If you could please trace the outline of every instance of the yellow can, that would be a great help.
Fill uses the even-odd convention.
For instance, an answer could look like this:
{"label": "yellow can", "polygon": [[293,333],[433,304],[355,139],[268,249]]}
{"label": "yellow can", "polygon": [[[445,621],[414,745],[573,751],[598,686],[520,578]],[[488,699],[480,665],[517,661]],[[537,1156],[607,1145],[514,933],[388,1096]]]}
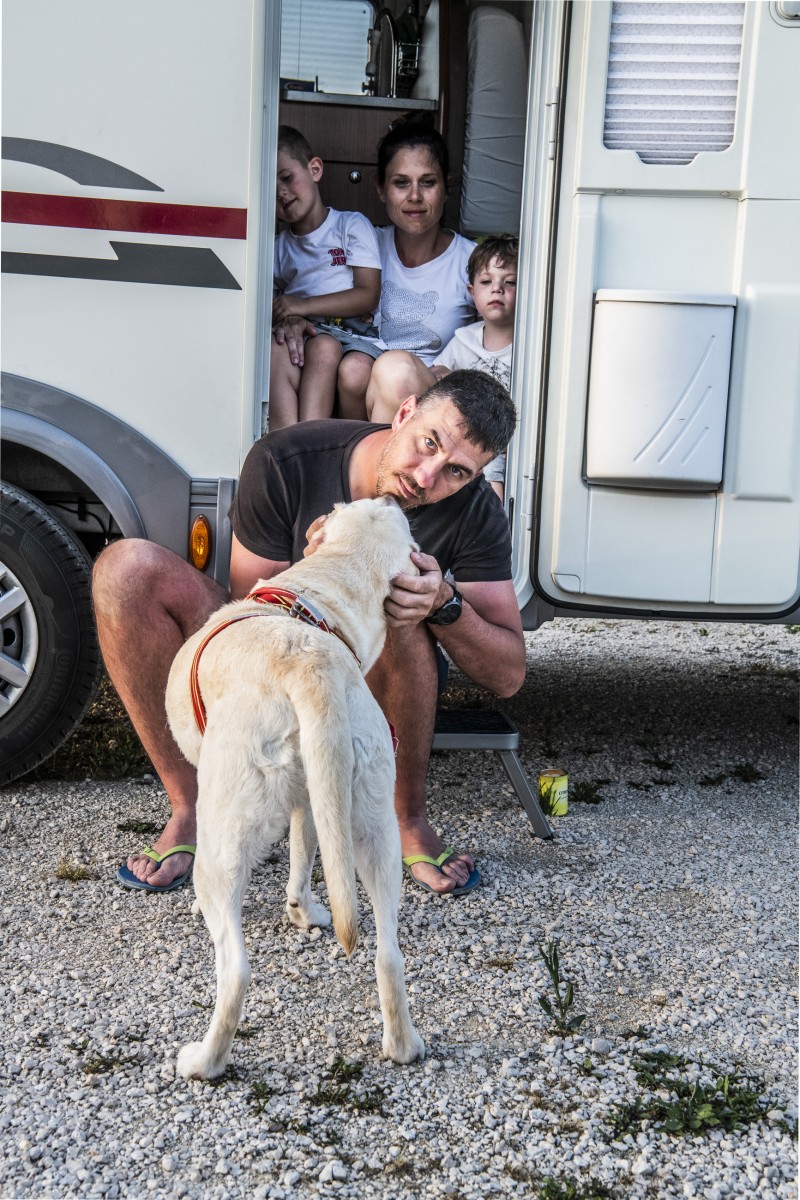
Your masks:
{"label": "yellow can", "polygon": [[563,769],[549,769],[539,773],[538,782],[540,802],[545,814],[553,816],[561,816],[566,814],[568,810],[568,775]]}

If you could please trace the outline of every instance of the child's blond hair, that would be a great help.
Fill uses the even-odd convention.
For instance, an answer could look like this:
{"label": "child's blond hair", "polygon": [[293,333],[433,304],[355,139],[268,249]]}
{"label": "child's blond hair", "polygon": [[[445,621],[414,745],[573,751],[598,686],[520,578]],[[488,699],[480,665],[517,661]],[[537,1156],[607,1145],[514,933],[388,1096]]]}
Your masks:
{"label": "child's blond hair", "polygon": [[468,261],[467,268],[469,283],[473,283],[476,276],[487,268],[493,259],[497,259],[500,267],[517,267],[519,243],[516,235],[509,234],[489,235],[473,250]]}

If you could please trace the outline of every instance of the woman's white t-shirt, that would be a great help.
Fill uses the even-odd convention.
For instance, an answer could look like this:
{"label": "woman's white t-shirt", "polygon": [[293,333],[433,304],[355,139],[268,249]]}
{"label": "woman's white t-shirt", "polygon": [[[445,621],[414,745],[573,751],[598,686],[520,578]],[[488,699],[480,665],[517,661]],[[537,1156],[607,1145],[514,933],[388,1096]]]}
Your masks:
{"label": "woman's white t-shirt", "polygon": [[395,230],[392,225],[376,229],[381,258],[382,284],[380,307],[376,319],[382,339],[390,349],[402,349],[412,351],[429,366],[451,340],[457,328],[475,319],[475,308],[468,290],[467,262],[476,244],[456,233],[445,252],[432,261],[413,268],[405,267],[397,255],[394,238]]}

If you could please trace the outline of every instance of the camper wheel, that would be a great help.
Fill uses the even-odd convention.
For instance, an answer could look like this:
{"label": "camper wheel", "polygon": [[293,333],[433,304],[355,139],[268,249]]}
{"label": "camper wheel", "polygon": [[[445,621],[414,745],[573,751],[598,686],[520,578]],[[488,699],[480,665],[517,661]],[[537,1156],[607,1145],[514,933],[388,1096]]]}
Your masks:
{"label": "camper wheel", "polygon": [[3,641],[0,657],[0,784],[7,783],[30,770],[55,751],[80,720],[93,697],[99,676],[100,660],[91,607],[91,561],[81,545],[44,505],[23,491],[4,482],[0,484],[0,625]]}

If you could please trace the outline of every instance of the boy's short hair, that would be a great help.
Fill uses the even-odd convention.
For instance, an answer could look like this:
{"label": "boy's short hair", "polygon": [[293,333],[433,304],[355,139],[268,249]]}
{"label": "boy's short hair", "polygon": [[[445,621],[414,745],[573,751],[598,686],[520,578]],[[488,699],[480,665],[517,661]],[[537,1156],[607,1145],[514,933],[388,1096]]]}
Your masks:
{"label": "boy's short hair", "polygon": [[469,281],[472,285],[476,276],[487,268],[492,259],[497,259],[501,267],[517,267],[519,243],[516,235],[509,234],[489,235],[473,250],[468,261],[467,269]]}
{"label": "boy's short hair", "polygon": [[299,131],[289,125],[280,125],[278,131],[278,153],[283,152],[306,168],[310,160],[314,156],[307,140]]}

